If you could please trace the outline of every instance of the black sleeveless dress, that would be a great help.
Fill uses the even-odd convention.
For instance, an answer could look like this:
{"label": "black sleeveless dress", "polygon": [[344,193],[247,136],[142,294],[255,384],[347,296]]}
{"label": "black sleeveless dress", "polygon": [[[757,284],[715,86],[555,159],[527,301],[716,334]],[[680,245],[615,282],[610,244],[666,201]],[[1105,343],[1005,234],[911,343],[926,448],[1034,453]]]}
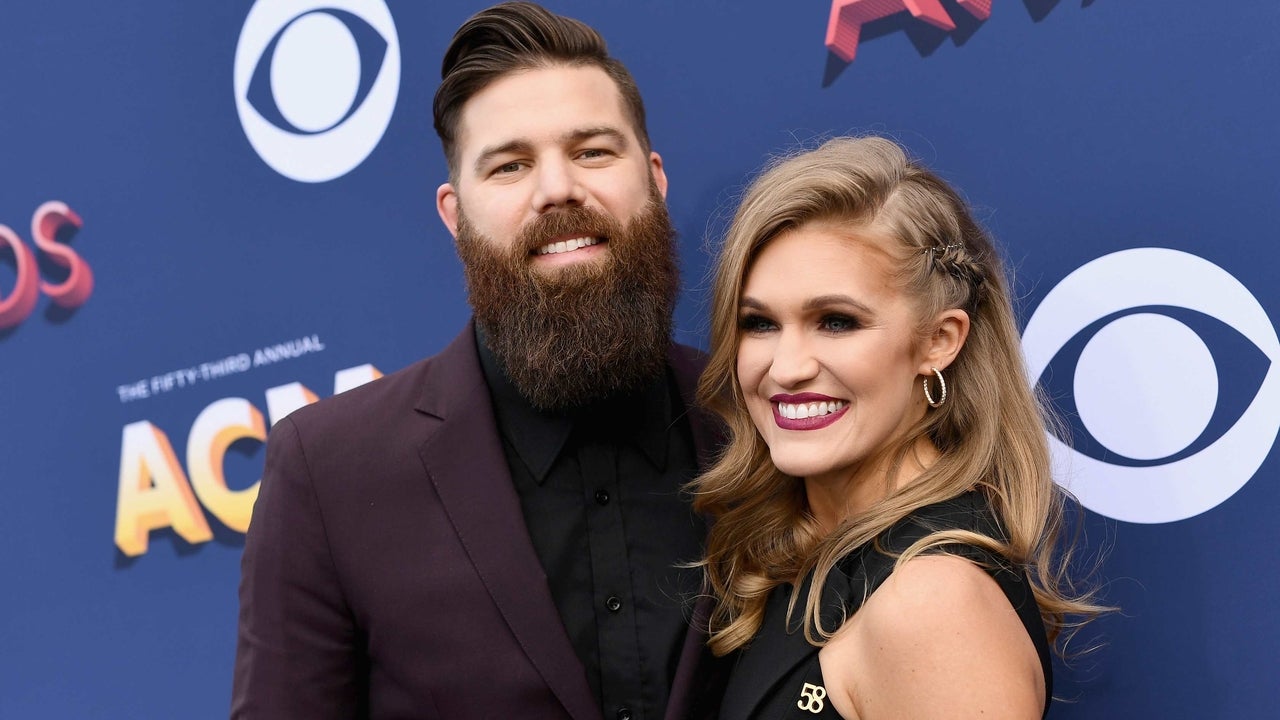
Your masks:
{"label": "black sleeveless dress", "polygon": [[[761,628],[749,645],[742,649],[730,676],[720,715],[721,720],[775,720],[784,718],[831,719],[841,718],[827,699],[818,656],[819,649],[806,642],[801,626],[808,584],[806,583],[789,626],[785,617],[792,588],[789,584],[773,589],[768,599]],[[932,532],[948,529],[972,530],[997,538],[1004,536],[983,495],[975,490],[956,497],[915,511],[879,536],[879,546],[888,552],[899,553]],[[821,608],[824,628],[838,627],[842,610],[850,617],[889,576],[896,560],[868,543],[841,559],[830,574],[824,587]],[[1051,664],[1045,630],[1026,575],[995,554],[970,546],[948,546],[946,551],[975,560],[991,574],[1017,612],[1037,650],[1045,677],[1047,711],[1052,692]]]}

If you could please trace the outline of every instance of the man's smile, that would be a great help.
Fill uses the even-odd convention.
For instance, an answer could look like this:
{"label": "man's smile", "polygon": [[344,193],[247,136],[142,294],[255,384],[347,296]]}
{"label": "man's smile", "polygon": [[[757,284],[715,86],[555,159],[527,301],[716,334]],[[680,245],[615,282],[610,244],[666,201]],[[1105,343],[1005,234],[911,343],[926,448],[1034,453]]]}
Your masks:
{"label": "man's smile", "polygon": [[538,247],[531,254],[534,262],[541,266],[569,264],[588,260],[605,251],[609,243],[602,237],[597,237],[578,235],[557,240]]}
{"label": "man's smile", "polygon": [[591,237],[576,237],[570,239],[553,242],[542,246],[536,249],[533,254],[537,255],[560,254],[573,251],[584,247],[593,246],[603,242],[603,239]]}

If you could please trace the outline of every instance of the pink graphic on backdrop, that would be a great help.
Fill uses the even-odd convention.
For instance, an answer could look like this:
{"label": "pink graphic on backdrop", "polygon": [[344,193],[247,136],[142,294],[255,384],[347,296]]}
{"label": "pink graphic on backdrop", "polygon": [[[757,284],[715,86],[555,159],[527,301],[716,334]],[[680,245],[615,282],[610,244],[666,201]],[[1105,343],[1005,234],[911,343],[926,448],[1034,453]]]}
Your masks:
{"label": "pink graphic on backdrop", "polygon": [[39,283],[37,262],[34,254],[9,227],[0,224],[0,250],[7,249],[13,253],[16,272],[16,281],[12,290],[6,297],[0,288],[0,329],[6,329],[18,325],[29,316],[36,304],[39,296]]}
{"label": "pink graphic on backdrop", "polygon": [[[955,23],[938,0],[833,0],[825,41],[826,47],[846,63],[852,62],[856,55],[862,27],[868,23],[903,12],[910,12],[912,16],[946,31],[956,30]],[[980,21],[990,17],[992,0],[958,0],[958,4]]]}
{"label": "pink graphic on backdrop", "polygon": [[0,225],[0,256],[12,253],[16,276],[13,288],[7,293],[0,287],[0,332],[18,326],[34,311],[41,291],[57,305],[68,310],[74,310],[84,304],[92,293],[94,285],[92,268],[59,236],[65,232],[73,234],[84,225],[80,216],[65,203],[60,201],[48,201],[36,209],[31,222],[32,238],[37,250],[50,262],[65,269],[67,273],[66,279],[58,283],[44,282],[39,275],[41,271],[36,253],[8,226]]}
{"label": "pink graphic on backdrop", "polygon": [[72,249],[56,240],[57,234],[68,225],[77,230],[83,226],[83,220],[65,203],[58,201],[50,201],[43,204],[35,211],[32,221],[32,233],[34,242],[54,263],[68,270],[68,276],[62,283],[56,284],[41,282],[40,290],[52,299],[55,304],[65,308],[75,308],[84,304],[92,293],[94,281],[91,267]]}

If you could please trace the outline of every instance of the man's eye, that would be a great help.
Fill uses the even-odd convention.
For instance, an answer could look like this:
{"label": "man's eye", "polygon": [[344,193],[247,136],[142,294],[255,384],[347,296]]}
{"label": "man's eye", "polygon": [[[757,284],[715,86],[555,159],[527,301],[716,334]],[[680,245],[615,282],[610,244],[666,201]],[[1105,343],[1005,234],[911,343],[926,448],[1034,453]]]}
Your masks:
{"label": "man's eye", "polygon": [[517,172],[522,168],[522,164],[518,162],[510,162],[512,163],[507,163],[497,168],[494,174],[508,174]]}
{"label": "man's eye", "polygon": [[605,157],[609,154],[606,150],[593,148],[582,151],[579,155],[580,158],[585,159],[597,159]]}

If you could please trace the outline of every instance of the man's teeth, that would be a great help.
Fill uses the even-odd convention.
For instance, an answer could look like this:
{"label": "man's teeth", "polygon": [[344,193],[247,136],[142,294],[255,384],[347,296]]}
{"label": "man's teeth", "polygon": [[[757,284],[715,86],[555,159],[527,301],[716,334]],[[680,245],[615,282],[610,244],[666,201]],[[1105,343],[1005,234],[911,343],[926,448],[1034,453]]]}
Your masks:
{"label": "man's teeth", "polygon": [[601,241],[597,238],[585,237],[581,237],[563,241],[550,243],[539,248],[535,251],[536,255],[556,254],[573,251],[584,247],[598,244]]}
{"label": "man's teeth", "polygon": [[778,403],[779,414],[786,419],[802,419],[827,415],[843,409],[848,403],[844,401],[824,401],[804,404]]}

